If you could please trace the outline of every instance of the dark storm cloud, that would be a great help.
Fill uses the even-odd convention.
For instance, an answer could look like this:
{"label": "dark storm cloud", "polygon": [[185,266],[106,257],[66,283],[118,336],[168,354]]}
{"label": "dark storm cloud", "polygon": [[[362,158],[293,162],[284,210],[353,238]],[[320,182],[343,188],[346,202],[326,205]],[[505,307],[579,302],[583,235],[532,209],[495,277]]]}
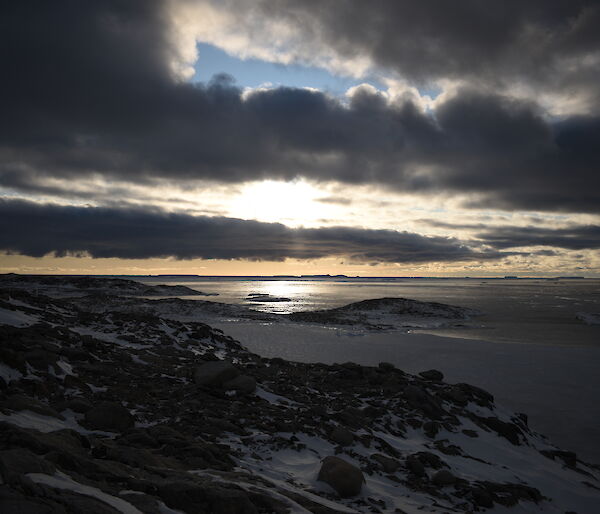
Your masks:
{"label": "dark storm cloud", "polygon": [[600,6],[596,0],[511,0],[498,2],[429,0],[407,2],[395,0],[325,2],[317,0],[259,0],[249,3],[237,0],[226,1],[241,22],[258,9],[263,16],[280,20],[290,24],[310,41],[317,41],[334,50],[343,58],[350,59],[360,56],[367,56],[383,69],[395,71],[404,77],[420,82],[443,78],[466,79],[496,83],[515,80],[532,82],[537,86],[562,88],[569,87],[592,88],[597,93],[595,86],[600,74],[594,61],[584,61],[600,47]]}
{"label": "dark storm cloud", "polygon": [[495,227],[483,232],[475,234],[475,238],[492,247],[498,249],[533,246],[546,246],[563,248],[572,250],[595,249],[600,248],[600,226],[594,225],[578,225],[566,228],[511,227]]}
{"label": "dark storm cloud", "polygon": [[37,257],[53,253],[60,256],[86,253],[94,257],[140,258],[164,257],[218,259],[282,260],[287,258],[312,259],[341,256],[360,262],[384,262],[417,263],[443,261],[447,262],[500,259],[511,254],[474,248],[455,238],[427,237],[414,233],[341,227],[308,229],[300,228],[293,229],[277,223],[267,223],[220,217],[198,217],[154,211],[48,205],[18,200],[2,199],[0,203],[0,250]]}
{"label": "dark storm cloud", "polygon": [[[0,186],[22,191],[70,195],[68,186],[48,179],[76,179],[101,174],[112,180],[152,183],[156,178],[180,182],[201,179],[233,182],[265,178],[290,179],[298,176],[360,184],[380,184],[408,192],[476,193],[472,206],[600,212],[600,119],[593,116],[548,122],[536,105],[470,89],[462,90],[432,113],[423,113],[409,101],[392,105],[366,90],[354,96],[348,106],[319,92],[286,88],[257,92],[246,98],[224,75],[203,86],[174,81],[168,64],[173,55],[164,3],[158,1],[134,2],[123,0],[88,2],[4,2],[0,16],[0,54],[6,74],[0,85]],[[574,1],[573,6],[534,11],[552,27],[562,25],[561,17],[582,11],[582,5]],[[449,32],[465,39],[458,47],[470,47],[474,36],[460,35],[459,14],[440,16],[450,25]],[[304,1],[296,9],[317,14],[331,21],[326,9]],[[349,2],[350,11],[340,21],[354,19],[367,3]],[[514,29],[490,30],[490,49],[496,48],[494,40]],[[385,25],[382,34],[396,46],[395,30]],[[570,49],[587,48],[596,40],[589,34],[589,44],[570,42]],[[445,32],[441,30],[438,41],[441,53],[445,47]],[[274,14],[287,10],[283,1],[274,5]],[[469,8],[480,15],[483,11],[476,2]],[[477,33],[484,32],[476,23],[468,25]],[[491,20],[497,7],[486,6]],[[447,57],[452,61],[453,46],[448,46]],[[396,8],[389,5],[392,20]],[[383,1],[374,12],[386,5]]]}
{"label": "dark storm cloud", "polygon": [[451,223],[434,220],[420,220],[428,225],[440,228],[447,228],[453,230],[466,230],[475,231],[473,237],[481,243],[498,250],[510,248],[540,246],[557,247],[572,250],[595,249],[600,248],[600,225],[578,225],[574,224],[566,227],[552,228],[529,226],[512,226],[508,225],[498,226],[490,226],[482,223],[462,224]]}

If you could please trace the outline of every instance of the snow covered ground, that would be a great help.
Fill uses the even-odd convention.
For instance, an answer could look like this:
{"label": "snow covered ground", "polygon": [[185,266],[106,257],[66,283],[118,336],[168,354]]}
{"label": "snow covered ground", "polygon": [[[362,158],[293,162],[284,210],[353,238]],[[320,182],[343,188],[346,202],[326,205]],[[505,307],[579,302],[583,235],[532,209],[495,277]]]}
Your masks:
{"label": "snow covered ground", "polygon": [[413,373],[432,368],[441,370],[449,382],[468,382],[491,392],[499,402],[512,410],[526,412],[533,429],[547,435],[557,445],[577,452],[583,460],[600,463],[600,348],[513,344],[441,337],[425,334],[394,332],[376,332],[354,329],[345,329],[290,323],[267,323],[243,322],[237,321],[213,324],[239,341],[252,351],[267,357],[280,357],[292,361],[330,363],[351,361],[366,365],[376,365],[381,361],[390,362],[408,372]]}
{"label": "snow covered ground", "polygon": [[600,313],[598,313],[578,312],[576,318],[584,322],[589,325],[600,325]]}
{"label": "snow covered ground", "polygon": [[[294,318],[254,312],[247,308],[200,301],[134,299],[115,295],[92,295],[81,298],[49,298],[11,290],[0,297],[6,350],[0,371],[6,392],[0,395],[0,424],[11,433],[5,453],[0,452],[0,473],[18,472],[41,493],[11,491],[10,501],[40,505],[52,494],[53,501],[105,504],[122,513],[196,511],[179,492],[188,491],[220,501],[237,491],[237,501],[275,502],[280,512],[298,513],[333,508],[337,512],[464,512],[490,508],[495,512],[593,512],[599,501],[598,468],[587,464],[592,452],[569,443],[568,434],[577,442],[584,430],[591,429],[584,443],[591,447],[598,438],[593,420],[597,419],[596,349],[497,344],[408,333],[409,327],[467,324],[470,313],[460,307],[399,299],[370,300]],[[362,476],[362,486],[347,495],[333,482],[324,483],[319,470],[334,454]],[[217,358],[227,360],[225,367],[239,379],[207,386],[201,379]],[[377,366],[300,364],[293,361],[334,363],[351,361]],[[529,428],[526,419],[511,410],[527,411],[532,429],[550,434],[550,441]],[[229,334],[251,350],[273,359],[265,359],[244,350]],[[482,386],[496,395],[496,405],[489,394],[464,382]],[[44,440],[51,450],[33,456]],[[75,437],[66,447],[55,435]],[[552,445],[579,451],[579,458]],[[217,325],[224,333],[201,323]]]}

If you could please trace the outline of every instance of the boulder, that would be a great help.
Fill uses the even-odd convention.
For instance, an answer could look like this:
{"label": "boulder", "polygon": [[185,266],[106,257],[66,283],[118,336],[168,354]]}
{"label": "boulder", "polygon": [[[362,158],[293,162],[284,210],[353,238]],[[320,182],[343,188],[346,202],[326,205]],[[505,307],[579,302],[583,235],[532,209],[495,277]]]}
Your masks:
{"label": "boulder", "polygon": [[464,406],[468,403],[469,399],[467,395],[459,388],[455,386],[451,386],[451,387],[443,391],[442,396],[446,399],[454,403],[459,405]]}
{"label": "boulder", "polygon": [[400,466],[400,462],[397,460],[386,456],[381,454],[375,454],[370,457],[374,460],[379,463],[384,472],[389,473],[395,473]]}
{"label": "boulder", "polygon": [[117,403],[113,402],[102,402],[85,413],[85,420],[88,426],[93,429],[122,432],[134,427],[134,419],[128,409]]}
{"label": "boulder", "polygon": [[437,455],[433,453],[425,451],[423,451],[416,454],[416,455],[419,460],[424,466],[433,468],[434,469],[439,469],[443,467],[448,467],[448,465]]}
{"label": "boulder", "polygon": [[20,394],[14,394],[16,395],[9,396],[0,406],[3,409],[14,411],[28,410],[45,416],[53,417],[64,420],[64,417],[48,406],[28,396]]}
{"label": "boulder", "polygon": [[477,488],[472,491],[473,500],[476,505],[486,508],[493,508],[494,504],[492,495],[484,489]]}
{"label": "boulder", "polygon": [[37,473],[54,474],[55,470],[53,465],[24,447],[6,450],[0,452],[0,472],[6,481],[11,473],[19,474],[32,473]]}
{"label": "boulder", "polygon": [[213,514],[258,514],[258,511],[249,498],[245,491],[232,487],[223,486],[214,482],[198,483],[187,481],[170,481],[162,483],[159,487],[159,495],[166,505],[172,509],[182,510],[189,513],[209,512]]}
{"label": "boulder", "polygon": [[75,398],[65,402],[64,407],[65,409],[69,409],[77,413],[83,414],[90,410],[93,406],[91,402],[90,402],[84,398]]}
{"label": "boulder", "polygon": [[253,393],[256,389],[256,380],[252,377],[248,375],[240,375],[222,384],[225,390],[231,390],[235,391],[240,394],[249,394]]}
{"label": "boulder", "polygon": [[482,424],[506,439],[514,445],[521,445],[520,436],[523,432],[514,424],[503,421],[496,417],[491,416],[486,418],[478,418]]}
{"label": "boulder", "polygon": [[318,480],[328,484],[343,498],[351,497],[359,494],[365,481],[364,476],[360,469],[344,460],[338,457],[332,456],[328,456],[323,461],[318,476]]}
{"label": "boulder", "polygon": [[438,433],[440,428],[440,424],[434,421],[428,421],[423,424],[423,429],[425,433],[428,437],[433,439]]}
{"label": "boulder", "polygon": [[452,485],[456,483],[457,479],[450,471],[443,469],[434,474],[432,478],[432,482],[437,485],[442,487]]}
{"label": "boulder", "polygon": [[409,455],[406,460],[406,466],[411,472],[420,477],[426,476],[425,467],[418,457],[419,456],[413,455]]}
{"label": "boulder", "polygon": [[352,444],[354,440],[354,436],[352,432],[340,426],[336,426],[332,431],[329,437],[332,441],[341,446],[348,446]]}
{"label": "boulder", "polygon": [[419,375],[423,378],[427,380],[436,381],[441,381],[445,378],[444,377],[443,373],[437,370],[433,369],[425,371],[419,373]]}
{"label": "boulder", "polygon": [[5,485],[0,485],[0,512],[7,513],[32,514],[66,514],[67,511],[61,506],[48,500],[40,498],[34,498],[28,497],[12,489]]}
{"label": "boulder", "polygon": [[240,373],[229,361],[210,361],[199,366],[194,373],[194,380],[197,385],[212,387],[219,386],[237,377]]}

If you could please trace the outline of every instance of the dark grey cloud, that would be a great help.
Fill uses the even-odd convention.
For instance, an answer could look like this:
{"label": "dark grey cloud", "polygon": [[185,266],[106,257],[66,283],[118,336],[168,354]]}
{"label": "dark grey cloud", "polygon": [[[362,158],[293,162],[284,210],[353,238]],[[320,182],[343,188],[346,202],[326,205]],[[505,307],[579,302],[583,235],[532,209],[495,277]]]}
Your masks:
{"label": "dark grey cloud", "polygon": [[[131,182],[214,180],[230,183],[264,178],[291,179],[300,176],[319,181],[337,181],[353,184],[381,184],[399,191],[423,193],[439,192],[476,194],[471,206],[588,212],[600,212],[600,117],[581,117],[549,122],[535,104],[465,88],[432,113],[423,113],[409,101],[390,105],[377,95],[362,91],[347,105],[318,92],[287,88],[257,92],[244,101],[241,90],[223,75],[206,84],[179,83],[172,78],[169,62],[174,51],[169,42],[169,25],[164,3],[157,0],[142,2],[122,0],[100,1],[3,2],[0,14],[0,56],[5,70],[10,70],[0,82],[0,186],[21,191],[71,195],[67,187],[47,182],[49,178],[77,179],[100,174],[112,180]],[[457,14],[441,16],[425,33],[432,35],[440,22],[453,26],[447,30],[465,40],[457,46],[475,45],[468,34],[461,35],[460,11],[468,8],[493,20],[501,8],[462,3]],[[552,26],[563,26],[562,17],[580,12],[585,4],[574,2],[573,6],[534,11]],[[309,13],[309,8],[333,24],[333,14],[311,2],[299,2],[296,9]],[[394,5],[380,2],[372,9],[380,18],[388,4],[391,20],[399,16]],[[373,3],[350,2],[339,22],[356,16],[354,9]],[[393,42],[400,30],[385,26],[381,33]],[[274,3],[273,14],[291,9],[284,1]],[[489,32],[492,39],[515,32],[504,28]],[[573,48],[587,48],[596,40],[591,32],[589,46],[572,41]],[[427,7],[442,15],[444,2]],[[485,33],[477,23],[469,22],[472,31]],[[445,39],[443,30],[437,40],[442,53]]]}
{"label": "dark grey cloud", "polygon": [[514,227],[497,227],[475,234],[475,238],[494,248],[499,249],[533,246],[544,246],[564,248],[572,250],[595,249],[600,249],[600,225],[575,225],[567,228]]}
{"label": "dark grey cloud", "polygon": [[323,2],[318,0],[258,0],[250,3],[238,0],[225,1],[241,22],[258,9],[263,16],[288,23],[305,36],[307,41],[318,41],[324,46],[335,50],[341,58],[351,59],[357,56],[367,56],[382,69],[395,71],[401,76],[418,83],[445,78],[500,84],[517,81],[532,84],[540,88],[583,93],[590,92],[598,100],[597,83],[600,77],[596,61],[589,57],[600,50],[600,6],[596,0],[511,0],[498,2],[427,0],[415,2],[404,2],[395,0]]}
{"label": "dark grey cloud", "polygon": [[48,205],[20,200],[0,199],[0,249],[6,252],[38,257],[53,253],[59,256],[85,254],[95,257],[138,258],[175,257],[181,259],[242,259],[280,261],[287,258],[312,259],[342,256],[356,262],[389,262],[408,263],[468,261],[477,261],[499,259],[513,254],[482,249],[454,238],[428,237],[415,233],[342,227],[320,228],[290,228],[278,223],[268,223],[220,217],[197,217],[160,211]]}
{"label": "dark grey cloud", "polygon": [[[473,237],[485,245],[499,250],[511,248],[539,246],[557,247],[572,250],[595,249],[600,248],[600,225],[589,225],[574,224],[564,227],[517,226],[511,225],[490,226],[482,223],[454,223],[435,220],[420,220],[428,225],[453,230],[466,230],[475,231]],[[537,255],[554,255],[551,253],[544,253],[536,252]]]}
{"label": "dark grey cloud", "polygon": [[316,201],[327,204],[340,205],[348,205],[352,204],[352,199],[347,197],[332,195],[333,196],[328,196],[316,199]]}

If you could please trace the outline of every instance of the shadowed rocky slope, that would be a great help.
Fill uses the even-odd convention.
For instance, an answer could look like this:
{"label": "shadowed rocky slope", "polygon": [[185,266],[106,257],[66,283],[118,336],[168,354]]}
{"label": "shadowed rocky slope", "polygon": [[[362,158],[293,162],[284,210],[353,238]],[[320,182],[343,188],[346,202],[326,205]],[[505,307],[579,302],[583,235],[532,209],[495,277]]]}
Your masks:
{"label": "shadowed rocky slope", "polygon": [[445,383],[439,370],[410,375],[385,362],[374,368],[348,363],[336,365],[305,364],[262,358],[249,352],[226,334],[188,316],[177,320],[177,304],[183,308],[189,303],[127,299],[127,310],[115,296],[56,299],[18,289],[0,291],[0,469],[0,511],[33,513],[76,512],[220,513],[353,512],[466,512],[508,507],[515,512],[592,512],[600,500],[598,470],[569,452],[559,450],[528,428],[526,415],[510,413],[495,405],[492,395],[472,385]]}

